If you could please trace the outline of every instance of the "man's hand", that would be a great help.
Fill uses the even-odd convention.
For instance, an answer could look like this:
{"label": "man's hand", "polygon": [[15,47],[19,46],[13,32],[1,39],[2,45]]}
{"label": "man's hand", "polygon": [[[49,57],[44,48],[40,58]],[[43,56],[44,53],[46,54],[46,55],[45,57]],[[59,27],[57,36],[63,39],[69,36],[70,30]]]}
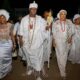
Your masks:
{"label": "man's hand", "polygon": [[19,36],[19,44],[21,48],[23,45],[23,40],[22,36]]}
{"label": "man's hand", "polygon": [[56,43],[54,41],[53,43],[53,47],[56,47]]}
{"label": "man's hand", "polygon": [[54,38],[53,41],[53,47],[56,47],[56,44]]}
{"label": "man's hand", "polygon": [[72,43],[72,38],[71,36],[68,40],[68,43]]}
{"label": "man's hand", "polygon": [[48,27],[47,25],[46,30],[49,30],[49,26]]}

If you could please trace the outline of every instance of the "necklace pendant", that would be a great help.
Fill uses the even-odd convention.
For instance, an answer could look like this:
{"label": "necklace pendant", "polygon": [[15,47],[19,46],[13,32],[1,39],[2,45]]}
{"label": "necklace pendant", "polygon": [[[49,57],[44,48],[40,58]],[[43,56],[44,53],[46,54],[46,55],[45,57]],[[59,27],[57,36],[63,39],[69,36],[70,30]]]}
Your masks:
{"label": "necklace pendant", "polygon": [[32,29],[33,29],[33,25],[29,25],[29,28]]}
{"label": "necklace pendant", "polygon": [[65,32],[65,21],[63,27],[61,22],[60,21],[61,27],[61,31],[64,32]]}

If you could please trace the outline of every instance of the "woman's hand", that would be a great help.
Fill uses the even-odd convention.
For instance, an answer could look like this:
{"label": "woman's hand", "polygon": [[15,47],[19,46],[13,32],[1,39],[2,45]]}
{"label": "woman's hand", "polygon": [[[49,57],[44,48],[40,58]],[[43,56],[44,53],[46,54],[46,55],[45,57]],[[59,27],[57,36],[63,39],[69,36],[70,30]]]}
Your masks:
{"label": "woman's hand", "polygon": [[49,28],[50,27],[46,26],[46,30],[49,30]]}
{"label": "woman's hand", "polygon": [[24,46],[23,45],[23,40],[19,40],[20,47]]}
{"label": "woman's hand", "polygon": [[16,48],[16,43],[13,43],[12,51],[13,49],[13,52]]}

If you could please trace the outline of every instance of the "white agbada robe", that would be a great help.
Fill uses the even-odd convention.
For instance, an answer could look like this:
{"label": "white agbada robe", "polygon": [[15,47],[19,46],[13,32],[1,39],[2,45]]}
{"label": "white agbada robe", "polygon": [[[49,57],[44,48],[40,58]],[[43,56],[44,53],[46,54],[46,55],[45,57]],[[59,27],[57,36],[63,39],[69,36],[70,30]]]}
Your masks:
{"label": "white agbada robe", "polygon": [[[43,18],[42,18],[39,16],[37,14],[35,20],[33,17],[32,19],[28,16],[30,15],[28,15],[24,17],[21,22],[19,31],[19,35],[23,36],[23,40],[24,44],[23,45],[23,49],[25,53],[27,62],[27,65],[31,67],[37,71],[41,71],[41,69],[42,69],[44,64],[43,59],[43,43],[46,37],[46,30],[45,29],[46,23]],[[29,28],[30,23],[33,23],[33,28],[31,31]]]}
{"label": "white agbada robe", "polygon": [[69,58],[68,59],[73,63],[79,63],[80,65],[80,25],[74,25],[74,29],[75,33],[72,39],[72,44],[71,49],[69,54]]}
{"label": "white agbada robe", "polygon": [[[67,19],[64,26],[64,22],[61,22],[61,24],[60,24],[60,20],[58,20],[53,24],[53,27],[52,27],[53,29],[52,30],[53,31],[53,37],[56,45],[55,50],[56,50],[57,62],[58,62],[58,66],[59,66],[60,73],[62,77],[65,77],[66,76],[66,69],[65,68],[66,68],[66,63],[67,63],[68,50],[69,51],[69,44],[68,44],[68,38],[70,38],[72,34],[72,30],[71,27],[72,27],[72,22],[68,20]],[[61,26],[62,23],[62,26]],[[63,31],[62,31],[63,28]],[[61,28],[62,27],[62,28]]]}

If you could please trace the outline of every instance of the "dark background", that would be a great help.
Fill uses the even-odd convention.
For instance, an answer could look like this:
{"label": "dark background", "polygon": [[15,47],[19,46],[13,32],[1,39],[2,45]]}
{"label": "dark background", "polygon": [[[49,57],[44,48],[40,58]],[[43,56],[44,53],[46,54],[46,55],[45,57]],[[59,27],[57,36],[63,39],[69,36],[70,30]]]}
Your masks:
{"label": "dark background", "polygon": [[[53,11],[53,16],[56,17],[56,15],[60,9],[66,9],[68,12],[68,17],[71,18],[72,18],[74,14],[79,13],[80,13],[80,0],[35,0],[38,4],[39,5],[38,14],[42,15],[44,11],[45,10],[52,9]],[[28,9],[29,3],[34,1],[32,0],[0,0],[0,8],[2,8],[7,9],[7,10],[12,12],[13,14],[15,10],[16,9],[25,8],[25,9],[27,8]],[[28,10],[25,10],[25,12],[26,11]]]}

